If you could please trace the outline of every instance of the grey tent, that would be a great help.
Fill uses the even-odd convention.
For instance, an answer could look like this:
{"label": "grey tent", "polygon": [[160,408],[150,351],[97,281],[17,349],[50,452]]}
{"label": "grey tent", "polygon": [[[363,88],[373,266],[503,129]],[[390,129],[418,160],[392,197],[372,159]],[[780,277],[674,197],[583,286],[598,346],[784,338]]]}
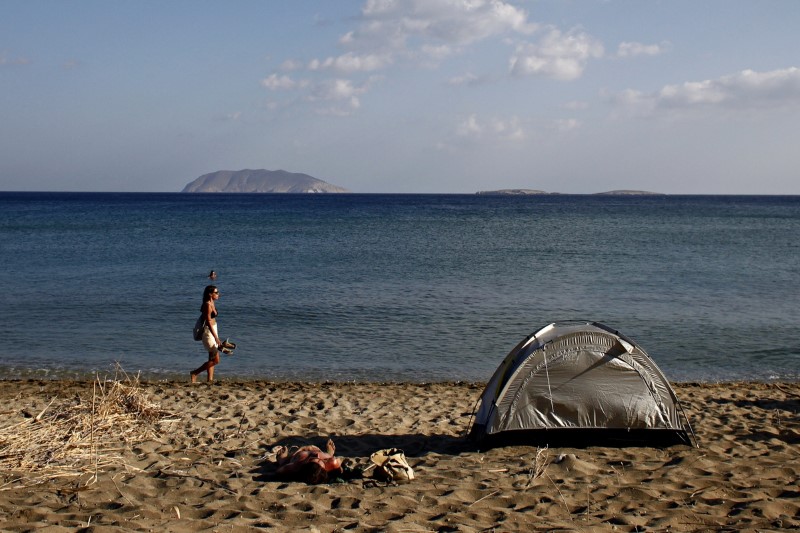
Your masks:
{"label": "grey tent", "polygon": [[482,395],[471,431],[472,438],[492,444],[519,443],[562,445],[638,444],[651,445],[690,444],[687,430],[691,429],[672,388],[653,360],[632,340],[602,324],[595,322],[567,322],[550,324],[524,339],[508,355],[489,381]]}

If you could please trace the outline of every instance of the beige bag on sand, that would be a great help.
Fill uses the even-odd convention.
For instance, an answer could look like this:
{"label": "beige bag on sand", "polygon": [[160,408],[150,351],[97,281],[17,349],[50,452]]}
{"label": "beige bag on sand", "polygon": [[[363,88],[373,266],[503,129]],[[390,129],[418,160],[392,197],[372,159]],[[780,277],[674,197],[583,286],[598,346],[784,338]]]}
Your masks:
{"label": "beige bag on sand", "polygon": [[374,478],[389,481],[409,481],[414,479],[414,472],[407,462],[403,451],[395,448],[378,450],[370,456],[370,460],[375,466]]}

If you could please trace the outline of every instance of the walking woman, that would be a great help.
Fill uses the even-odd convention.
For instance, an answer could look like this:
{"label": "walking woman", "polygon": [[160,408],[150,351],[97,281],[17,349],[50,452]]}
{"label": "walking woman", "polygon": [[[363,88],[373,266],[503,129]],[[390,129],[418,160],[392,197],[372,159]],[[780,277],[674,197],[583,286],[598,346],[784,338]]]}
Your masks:
{"label": "walking woman", "polygon": [[208,361],[194,371],[190,372],[191,382],[195,384],[198,375],[204,371],[207,371],[209,382],[213,381],[214,371],[214,366],[218,364],[220,360],[219,351],[221,344],[218,334],[216,318],[218,314],[215,305],[215,301],[219,299],[220,295],[218,288],[213,285],[208,285],[205,289],[203,295],[203,302],[201,308],[201,313],[205,323],[202,340],[204,346],[208,352]]}

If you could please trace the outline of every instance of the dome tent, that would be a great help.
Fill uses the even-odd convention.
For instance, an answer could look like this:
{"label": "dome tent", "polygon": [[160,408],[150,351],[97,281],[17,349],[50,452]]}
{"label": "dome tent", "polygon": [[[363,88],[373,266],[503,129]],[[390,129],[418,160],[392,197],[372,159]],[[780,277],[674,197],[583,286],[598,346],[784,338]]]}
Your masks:
{"label": "dome tent", "polygon": [[692,431],[679,406],[677,397],[663,374],[652,359],[633,341],[605,325],[595,322],[563,322],[550,324],[524,339],[507,356],[489,381],[480,399],[480,405],[470,432],[472,438],[488,444],[519,443],[578,446],[625,444],[651,445],[690,444],[687,430]]}

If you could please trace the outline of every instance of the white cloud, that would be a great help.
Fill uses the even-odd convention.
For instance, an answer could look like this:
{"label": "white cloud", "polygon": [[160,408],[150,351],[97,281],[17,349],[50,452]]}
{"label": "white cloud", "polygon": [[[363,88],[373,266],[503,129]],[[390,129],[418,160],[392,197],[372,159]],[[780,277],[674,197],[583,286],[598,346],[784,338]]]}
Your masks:
{"label": "white cloud", "polygon": [[712,80],[696,81],[673,85],[668,85],[653,93],[646,93],[630,89],[621,93],[614,98],[615,102],[625,108],[641,114],[651,114],[657,112],[692,110],[721,107],[740,110],[800,105],[800,68],[791,67],[765,72],[746,70]]}
{"label": "white cloud", "polygon": [[326,79],[314,85],[305,100],[315,103],[324,103],[328,105],[316,109],[316,113],[337,116],[347,116],[361,107],[360,96],[366,93],[379,78],[373,77],[362,84],[356,84],[350,79]]}
{"label": "white cloud", "polygon": [[286,75],[281,76],[274,73],[261,81],[262,86],[274,91],[277,90],[292,90],[306,87],[310,83],[306,80],[301,80],[297,81]]}
{"label": "white cloud", "polygon": [[334,70],[343,73],[365,72],[374,71],[385,67],[392,62],[390,57],[386,55],[369,54],[361,56],[349,52],[337,57],[330,57],[324,60],[314,59],[308,65],[308,69],[312,71],[323,70]]}
{"label": "white cloud", "polygon": [[463,137],[472,137],[480,135],[482,133],[483,129],[478,123],[476,114],[472,114],[456,126],[456,135]]}
{"label": "white cloud", "polygon": [[236,111],[219,116],[214,119],[221,122],[234,122],[239,121],[242,117],[242,112]]}
{"label": "white cloud", "polygon": [[509,119],[503,120],[497,119],[490,121],[491,134],[496,138],[507,140],[521,140],[525,138],[525,134],[518,118],[516,117],[512,117]]}
{"label": "white cloud", "polygon": [[576,119],[559,119],[554,121],[554,126],[557,131],[562,132],[567,132],[575,130],[581,127],[582,123]]}
{"label": "white cloud", "polygon": [[297,60],[292,59],[288,59],[283,62],[280,67],[280,70],[285,71],[294,71],[299,70],[303,68],[303,63]]}
{"label": "white cloud", "polygon": [[436,46],[432,45],[424,45],[420,48],[422,53],[429,58],[435,61],[441,61],[454,54],[456,50],[456,48],[446,44]]}
{"label": "white cloud", "polygon": [[575,29],[565,33],[555,28],[551,28],[537,43],[523,43],[517,46],[516,50],[510,61],[510,74],[519,76],[528,75],[543,76],[558,80],[567,81],[578,79],[582,74],[588,62],[592,58],[602,57],[604,53],[603,44],[586,33]]}
{"label": "white cloud", "polygon": [[[302,102],[315,104],[325,103],[327,107],[313,109],[318,113],[337,116],[345,116],[360,108],[361,104],[359,97],[367,92],[373,84],[380,80],[381,76],[371,76],[360,83],[348,78],[335,78],[317,79],[312,76],[308,79],[296,79],[288,75],[273,73],[261,81],[261,85],[271,91],[282,91],[294,93],[290,100],[281,105],[275,102],[267,104],[266,108],[273,111]],[[316,65],[309,65],[309,70],[323,70],[327,68],[334,68],[332,64],[325,65],[321,63]]]}
{"label": "white cloud", "polygon": [[525,138],[525,133],[522,127],[520,119],[515,116],[503,119],[494,117],[486,120],[480,120],[475,113],[458,123],[455,132],[458,137],[471,140],[492,141],[517,141]]}
{"label": "white cloud", "polygon": [[421,45],[430,45],[432,41],[438,44],[464,45],[511,32],[527,34],[535,31],[536,25],[528,21],[528,13],[503,0],[368,0],[362,9],[362,25],[356,30],[348,33],[339,41],[352,45],[363,43],[367,46],[377,46],[397,52],[406,47],[411,39],[422,40]]}
{"label": "white cloud", "polygon": [[352,98],[349,102],[345,102],[340,105],[332,105],[315,109],[315,113],[322,115],[345,117],[351,115],[353,111],[354,111],[360,107],[360,101],[356,98]]}
{"label": "white cloud", "polygon": [[[272,91],[296,91],[299,99],[308,102],[337,102],[337,108],[328,110],[328,114],[348,114],[360,107],[359,97],[370,88],[371,80],[363,81],[363,75],[380,71],[399,61],[405,61],[423,67],[432,67],[462,51],[467,45],[493,37],[507,37],[511,34],[530,34],[538,27],[528,20],[528,13],[504,0],[366,0],[355,28],[341,36],[337,44],[347,50],[339,55],[311,59],[302,66],[298,60],[286,60],[278,70],[261,81],[262,86]],[[451,80],[451,84],[475,84],[483,78],[477,77]],[[302,69],[306,72],[308,80],[300,80],[285,73]],[[319,80],[327,73],[331,73],[335,78]]]}
{"label": "white cloud", "polygon": [[9,58],[6,51],[2,51],[4,52],[0,52],[0,66],[25,65],[31,64],[31,59],[24,57],[15,57]]}
{"label": "white cloud", "polygon": [[585,101],[570,101],[562,105],[562,108],[575,111],[580,110],[584,110],[589,108],[589,103]]}
{"label": "white cloud", "polygon": [[453,77],[449,79],[447,83],[454,86],[460,86],[464,85],[471,86],[477,85],[485,81],[485,78],[480,77],[470,72],[468,72],[462,75]]}
{"label": "white cloud", "polygon": [[355,95],[363,93],[366,89],[362,87],[360,88],[356,87],[351,80],[343,79],[329,79],[315,85],[311,92],[311,100],[343,100],[353,98]]}
{"label": "white cloud", "polygon": [[642,56],[655,56],[667,52],[671,47],[671,43],[665,41],[658,44],[651,44],[647,45],[636,42],[623,42],[618,45],[617,56],[622,58]]}

